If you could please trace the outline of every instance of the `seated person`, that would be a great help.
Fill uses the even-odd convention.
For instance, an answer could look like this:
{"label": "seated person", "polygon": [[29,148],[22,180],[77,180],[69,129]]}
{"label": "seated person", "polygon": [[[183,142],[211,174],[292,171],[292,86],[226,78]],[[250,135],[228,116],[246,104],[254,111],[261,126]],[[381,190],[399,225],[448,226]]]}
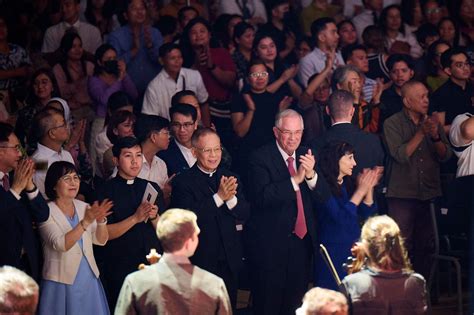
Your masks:
{"label": "seated person", "polygon": [[356,260],[353,264],[349,275],[344,278],[342,282],[352,303],[352,314],[357,315],[362,314],[366,315],[375,314],[427,314],[427,295],[424,278],[420,274],[414,273],[411,267],[401,234],[400,229],[393,219],[385,215],[369,218],[363,227],[361,234],[361,242],[356,244],[352,250],[356,256]]}

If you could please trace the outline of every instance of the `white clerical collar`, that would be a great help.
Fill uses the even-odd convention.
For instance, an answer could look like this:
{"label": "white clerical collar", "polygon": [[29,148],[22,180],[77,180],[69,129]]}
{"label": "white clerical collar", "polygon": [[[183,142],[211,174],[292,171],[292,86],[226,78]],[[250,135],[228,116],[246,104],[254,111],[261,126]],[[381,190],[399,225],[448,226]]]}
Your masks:
{"label": "white clerical collar", "polygon": [[207,171],[203,169],[197,164],[197,166],[201,172],[205,173],[206,174],[210,176],[208,177],[212,177],[214,173],[215,173],[217,169],[211,172]]}
{"label": "white clerical collar", "polygon": [[131,185],[134,184],[134,179],[130,179],[132,180],[129,179],[127,180],[126,181],[127,185]]}

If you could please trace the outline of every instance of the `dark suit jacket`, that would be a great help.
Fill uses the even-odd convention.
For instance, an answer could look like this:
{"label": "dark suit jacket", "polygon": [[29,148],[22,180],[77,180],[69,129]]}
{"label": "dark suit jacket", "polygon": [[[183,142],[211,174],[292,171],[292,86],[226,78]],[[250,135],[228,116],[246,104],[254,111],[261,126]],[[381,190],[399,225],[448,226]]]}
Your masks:
{"label": "dark suit jacket", "polygon": [[[297,215],[296,195],[287,166],[275,142],[273,142],[254,151],[250,158],[249,165],[249,193],[252,205],[252,214],[246,227],[250,250],[255,262],[264,266],[275,268],[281,257],[286,257],[289,246],[290,237],[293,232]],[[315,250],[317,243],[316,238],[315,215],[312,204],[313,199],[316,195],[315,190],[311,191],[305,181],[299,185],[301,190],[308,233]],[[299,165],[298,157],[306,153],[307,149],[301,147],[296,150],[297,167]]]}
{"label": "dark suit jacket", "polygon": [[169,144],[168,149],[163,151],[158,152],[157,156],[161,158],[165,162],[167,166],[168,176],[170,176],[174,174],[178,174],[190,168],[189,167],[188,164],[181,151],[176,143],[174,139],[172,139]]}
{"label": "dark suit jacket", "polygon": [[[198,225],[201,231],[199,238],[199,244],[197,249],[191,260],[194,264],[211,272],[216,272],[218,260],[223,258],[227,261],[232,272],[236,275],[241,266],[242,260],[242,253],[241,242],[236,227],[236,220],[244,221],[248,218],[250,207],[243,194],[241,181],[238,179],[237,205],[230,211],[225,203],[218,209],[213,198],[214,193],[217,193],[217,188],[211,188],[196,163],[192,168],[177,176],[173,182],[173,190],[171,203],[171,207],[175,207],[188,209],[196,213]],[[219,181],[222,176],[238,176],[227,170],[219,167],[213,176]]]}
{"label": "dark suit jacket", "polygon": [[350,123],[342,123],[333,126],[324,133],[321,138],[316,139],[312,144],[313,153],[317,156],[322,148],[328,143],[335,141],[343,141],[352,145],[355,151],[354,156],[357,164],[354,169],[353,175],[357,175],[363,168],[371,168],[375,166],[384,166],[384,153],[380,138],[373,134],[361,130],[356,126]]}
{"label": "dark suit jacket", "polygon": [[38,281],[40,277],[40,270],[41,250],[37,231],[33,230],[33,221],[39,222],[43,222],[47,220],[49,216],[49,209],[40,192],[34,200],[28,201],[26,194],[23,194],[21,199],[17,200],[15,196],[9,191],[7,192],[0,186],[0,265],[9,265],[19,268],[20,266],[22,248],[25,249],[31,270],[31,276]]}

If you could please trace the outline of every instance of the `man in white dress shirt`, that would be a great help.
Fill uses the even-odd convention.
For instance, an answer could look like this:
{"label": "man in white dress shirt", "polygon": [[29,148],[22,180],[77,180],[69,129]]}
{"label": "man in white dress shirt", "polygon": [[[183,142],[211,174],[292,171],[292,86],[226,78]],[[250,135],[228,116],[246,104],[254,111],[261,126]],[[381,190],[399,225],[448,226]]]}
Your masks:
{"label": "man in white dress shirt", "polygon": [[169,109],[171,106],[171,99],[174,94],[183,90],[190,90],[194,92],[201,106],[207,106],[208,93],[204,85],[201,75],[197,70],[188,69],[182,67],[183,63],[183,58],[179,46],[173,43],[168,43],[161,46],[159,50],[160,62],[164,68],[160,72],[149,84],[145,93],[142,109],[143,114],[160,116],[170,120]]}
{"label": "man in white dress shirt", "polygon": [[314,20],[311,26],[311,32],[314,43],[315,42],[316,46],[313,51],[300,60],[298,76],[300,82],[306,87],[308,84],[308,79],[313,75],[317,73],[321,73],[325,67],[327,53],[328,54],[336,52],[332,68],[334,70],[337,66],[344,65],[344,62],[340,53],[336,51],[339,43],[339,37],[334,19],[326,17]]}
{"label": "man in white dress shirt", "polygon": [[[69,139],[70,132],[69,127],[61,112],[53,108],[48,108],[36,114],[34,122],[34,130],[37,129],[39,141],[38,146],[36,150],[31,157],[36,162],[42,162],[47,163],[47,168],[53,163],[57,161],[66,161],[75,164],[73,159],[70,153],[62,148],[63,144]],[[47,169],[41,170],[38,168],[33,177],[34,182],[44,197],[46,197],[44,183],[47,171]]]}
{"label": "man in white dress shirt", "polygon": [[364,6],[364,10],[353,18],[352,21],[356,29],[356,31],[358,36],[358,40],[361,44],[362,40],[362,34],[365,28],[370,25],[378,25],[378,19],[382,10],[384,5],[383,0],[362,0]]}
{"label": "man in white dress shirt", "polygon": [[59,48],[61,40],[65,32],[70,29],[75,29],[81,38],[82,42],[82,47],[89,53],[94,54],[96,50],[102,43],[102,39],[101,34],[98,28],[88,23],[79,20],[80,14],[80,0],[62,0],[61,9],[63,15],[62,19],[63,21],[48,28],[45,34],[41,51],[44,53],[48,53],[56,51]]}

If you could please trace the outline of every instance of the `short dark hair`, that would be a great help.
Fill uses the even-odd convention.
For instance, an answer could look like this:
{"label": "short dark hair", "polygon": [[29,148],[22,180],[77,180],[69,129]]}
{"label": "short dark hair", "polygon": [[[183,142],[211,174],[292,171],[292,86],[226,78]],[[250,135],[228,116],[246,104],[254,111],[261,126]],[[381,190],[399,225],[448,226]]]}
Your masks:
{"label": "short dark hair", "polygon": [[185,6],[180,9],[179,10],[177,14],[178,21],[180,21],[180,22],[184,20],[184,15],[186,11],[194,11],[198,17],[200,15],[198,10],[195,8],[191,6]]}
{"label": "short dark hair", "polygon": [[122,149],[135,147],[136,146],[140,146],[140,143],[137,138],[133,137],[124,137],[118,139],[112,148],[112,152],[114,157],[118,158],[120,156]]}
{"label": "short dark hair", "polygon": [[404,54],[392,54],[387,60],[386,64],[389,70],[390,71],[391,71],[396,63],[401,62],[405,62],[409,69],[414,70],[414,63],[413,59],[410,55]]}
{"label": "short dark hair", "polygon": [[176,17],[168,15],[162,15],[164,16],[160,16],[160,18],[158,22],[156,22],[155,27],[157,27],[162,35],[163,36],[170,35],[175,33],[177,29],[177,23],[178,21]]}
{"label": "short dark hair", "polygon": [[250,24],[246,22],[239,22],[239,23],[235,25],[234,30],[233,37],[232,39],[235,44],[237,44],[236,41],[237,38],[239,38],[249,29],[255,30],[255,28]]}
{"label": "short dark hair", "polygon": [[355,43],[356,44],[350,44],[342,48],[341,53],[342,56],[345,63],[346,62],[347,64],[347,60],[351,58],[354,51],[359,50],[361,50],[366,51],[366,47],[363,45]]}
{"label": "short dark hair", "polygon": [[[193,96],[197,98],[195,92],[191,90],[181,90],[173,95],[171,99],[171,107],[173,107],[177,105],[178,104],[183,103],[179,100],[183,97],[186,96]],[[170,114],[171,116],[171,113]]]}
{"label": "short dark hair", "polygon": [[318,36],[321,32],[325,30],[328,24],[332,23],[336,24],[334,19],[329,17],[325,17],[315,20],[311,25],[311,35],[314,41],[317,42],[318,40]]}
{"label": "short dark hair", "polygon": [[95,66],[95,67],[99,66],[100,67],[98,63],[99,63],[107,51],[112,50],[116,52],[116,49],[111,45],[107,43],[103,44],[97,48],[94,54]]}
{"label": "short dark hair", "polygon": [[271,11],[275,8],[281,5],[283,5],[289,3],[289,0],[270,0],[265,2],[268,4],[266,5],[267,9],[268,15],[271,15]]}
{"label": "short dark hair", "polygon": [[202,137],[209,134],[213,134],[220,138],[216,131],[208,127],[201,127],[197,129],[196,129],[193,134],[191,140],[192,145],[195,146],[201,137]]}
{"label": "short dark hair", "polygon": [[58,197],[55,188],[60,178],[67,174],[74,173],[72,172],[77,172],[75,165],[69,162],[65,161],[56,161],[49,166],[46,176],[44,186],[45,184],[45,192],[47,196],[50,200],[54,200]]}
{"label": "short dark hair", "polygon": [[468,55],[465,50],[465,49],[458,47],[452,47],[446,51],[442,54],[440,59],[443,69],[451,67],[452,63],[452,57],[456,55],[462,54],[466,56],[469,62],[470,60],[470,59]]}
{"label": "short dark hair", "polygon": [[127,106],[134,106],[130,97],[126,92],[122,91],[117,91],[110,95],[107,102],[107,109],[112,113],[119,109],[119,108]]}
{"label": "short dark hair", "polygon": [[168,129],[170,124],[169,120],[160,116],[152,115],[141,114],[138,118],[135,128],[134,127],[134,132],[141,144],[150,136],[153,131],[160,131],[163,129]]}
{"label": "short dark hair", "polygon": [[131,112],[122,110],[120,110],[116,112],[111,116],[109,124],[107,126],[106,134],[108,138],[113,144],[118,140],[118,136],[114,134],[114,129],[116,129],[117,128],[119,124],[126,122],[127,120],[131,120],[133,122],[137,121],[136,120],[136,116]]}
{"label": "short dark hair", "polygon": [[177,49],[181,52],[181,50],[180,46],[174,43],[166,43],[162,45],[161,45],[159,49],[159,57],[162,58],[166,57],[166,55],[172,51],[172,50]]}
{"label": "short dark hair", "polygon": [[195,107],[191,105],[182,103],[178,103],[170,108],[169,110],[171,121],[173,120],[173,115],[177,113],[181,114],[185,116],[191,116],[193,121],[197,121],[197,111]]}
{"label": "short dark hair", "polygon": [[417,41],[421,44],[425,42],[428,37],[437,36],[439,35],[438,28],[430,23],[426,23],[421,25],[415,33]]}
{"label": "short dark hair", "polygon": [[43,139],[47,134],[50,129],[54,127],[52,124],[53,123],[52,119],[54,115],[59,115],[63,117],[65,113],[53,107],[46,107],[36,113],[33,119],[32,126],[30,130],[30,138],[35,138],[33,139],[39,140]]}
{"label": "short dark hair", "polygon": [[8,142],[8,137],[9,139],[10,135],[14,133],[14,127],[9,124],[4,122],[0,122],[0,142]]}
{"label": "short dark hair", "polygon": [[264,61],[259,58],[252,58],[250,62],[248,64],[246,71],[246,73],[247,77],[250,73],[250,70],[253,66],[258,65],[263,65],[267,70],[267,67]]}

